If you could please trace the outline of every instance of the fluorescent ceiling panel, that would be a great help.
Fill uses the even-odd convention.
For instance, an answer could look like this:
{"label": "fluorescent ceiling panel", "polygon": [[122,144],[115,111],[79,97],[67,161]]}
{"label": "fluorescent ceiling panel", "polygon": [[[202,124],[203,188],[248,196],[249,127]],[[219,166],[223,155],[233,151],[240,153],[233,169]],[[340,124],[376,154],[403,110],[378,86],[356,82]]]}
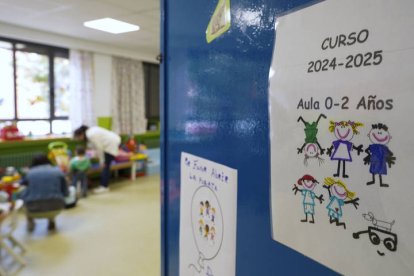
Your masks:
{"label": "fluorescent ceiling panel", "polygon": [[135,31],[139,31],[139,26],[128,23],[110,18],[105,18],[101,19],[84,22],[83,26],[87,27],[110,33],[117,34]]}

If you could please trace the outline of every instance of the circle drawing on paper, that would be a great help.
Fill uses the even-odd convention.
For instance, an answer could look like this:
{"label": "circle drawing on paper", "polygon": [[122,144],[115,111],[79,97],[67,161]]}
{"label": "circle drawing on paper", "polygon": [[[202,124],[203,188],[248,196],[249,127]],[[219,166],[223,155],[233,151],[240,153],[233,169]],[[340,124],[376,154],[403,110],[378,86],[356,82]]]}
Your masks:
{"label": "circle drawing on paper", "polygon": [[217,256],[222,244],[224,231],[223,217],[220,203],[214,191],[206,186],[201,186],[195,191],[192,199],[191,212],[192,231],[196,246],[200,254],[202,254],[204,260],[210,260]]}

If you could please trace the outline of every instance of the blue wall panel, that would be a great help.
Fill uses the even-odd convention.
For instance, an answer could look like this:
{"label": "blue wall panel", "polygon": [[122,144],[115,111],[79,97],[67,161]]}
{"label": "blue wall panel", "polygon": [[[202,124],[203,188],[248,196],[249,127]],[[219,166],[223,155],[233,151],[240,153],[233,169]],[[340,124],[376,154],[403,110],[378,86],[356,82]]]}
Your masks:
{"label": "blue wall panel", "polygon": [[189,1],[175,0],[162,2],[162,50],[163,54],[162,73],[162,106],[164,110],[162,125],[162,192],[163,275],[178,275],[179,257],[180,153],[184,151],[238,169],[237,251],[237,275],[287,275],[308,274],[329,275],[335,273],[302,255],[272,240],[271,235],[270,194],[270,173],[268,101],[268,72],[273,52],[275,15],[312,3],[304,0],[286,1],[231,0],[232,25],[229,31],[210,44],[206,44],[205,31],[218,1],[193,0]]}

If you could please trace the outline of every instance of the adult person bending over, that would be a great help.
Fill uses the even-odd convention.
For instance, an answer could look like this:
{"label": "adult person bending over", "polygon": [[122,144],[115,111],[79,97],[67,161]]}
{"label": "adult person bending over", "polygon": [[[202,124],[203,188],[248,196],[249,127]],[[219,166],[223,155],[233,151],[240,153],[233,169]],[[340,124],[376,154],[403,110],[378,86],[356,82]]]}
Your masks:
{"label": "adult person bending over", "polygon": [[[24,201],[27,212],[28,226],[28,231],[33,231],[35,227],[34,219],[30,216],[30,213],[44,213],[62,210],[65,205],[64,197],[69,195],[67,183],[64,175],[58,167],[53,167],[51,163],[45,154],[39,154],[33,158],[30,170],[24,178],[22,183],[28,187],[22,193],[21,197]],[[52,215],[49,219],[48,230],[55,230],[55,221]]]}
{"label": "adult person bending over", "polygon": [[85,126],[84,125],[75,130],[74,137],[76,140],[80,140],[90,142],[95,149],[100,162],[103,166],[103,170],[101,176],[101,186],[93,191],[96,193],[108,192],[109,190],[108,186],[110,177],[110,167],[111,163],[115,158],[118,154],[121,139],[119,135],[113,132],[103,128],[95,126],[91,127]]}

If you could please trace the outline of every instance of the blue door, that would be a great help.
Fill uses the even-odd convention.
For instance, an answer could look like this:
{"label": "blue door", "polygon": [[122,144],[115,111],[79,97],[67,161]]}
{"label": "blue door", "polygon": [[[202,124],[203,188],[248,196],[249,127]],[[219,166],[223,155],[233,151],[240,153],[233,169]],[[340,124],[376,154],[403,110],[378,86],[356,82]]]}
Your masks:
{"label": "blue door", "polygon": [[181,151],[202,157],[238,170],[236,275],[330,275],[335,273],[321,265],[285,246],[274,241],[271,236],[270,191],[270,167],[268,97],[268,77],[275,37],[274,26],[276,15],[307,5],[313,1],[299,0],[231,0],[231,28],[217,39],[207,44],[205,31],[219,0],[175,0],[162,2],[162,79],[161,83],[162,95],[162,227],[162,276],[179,275],[180,163]]}

